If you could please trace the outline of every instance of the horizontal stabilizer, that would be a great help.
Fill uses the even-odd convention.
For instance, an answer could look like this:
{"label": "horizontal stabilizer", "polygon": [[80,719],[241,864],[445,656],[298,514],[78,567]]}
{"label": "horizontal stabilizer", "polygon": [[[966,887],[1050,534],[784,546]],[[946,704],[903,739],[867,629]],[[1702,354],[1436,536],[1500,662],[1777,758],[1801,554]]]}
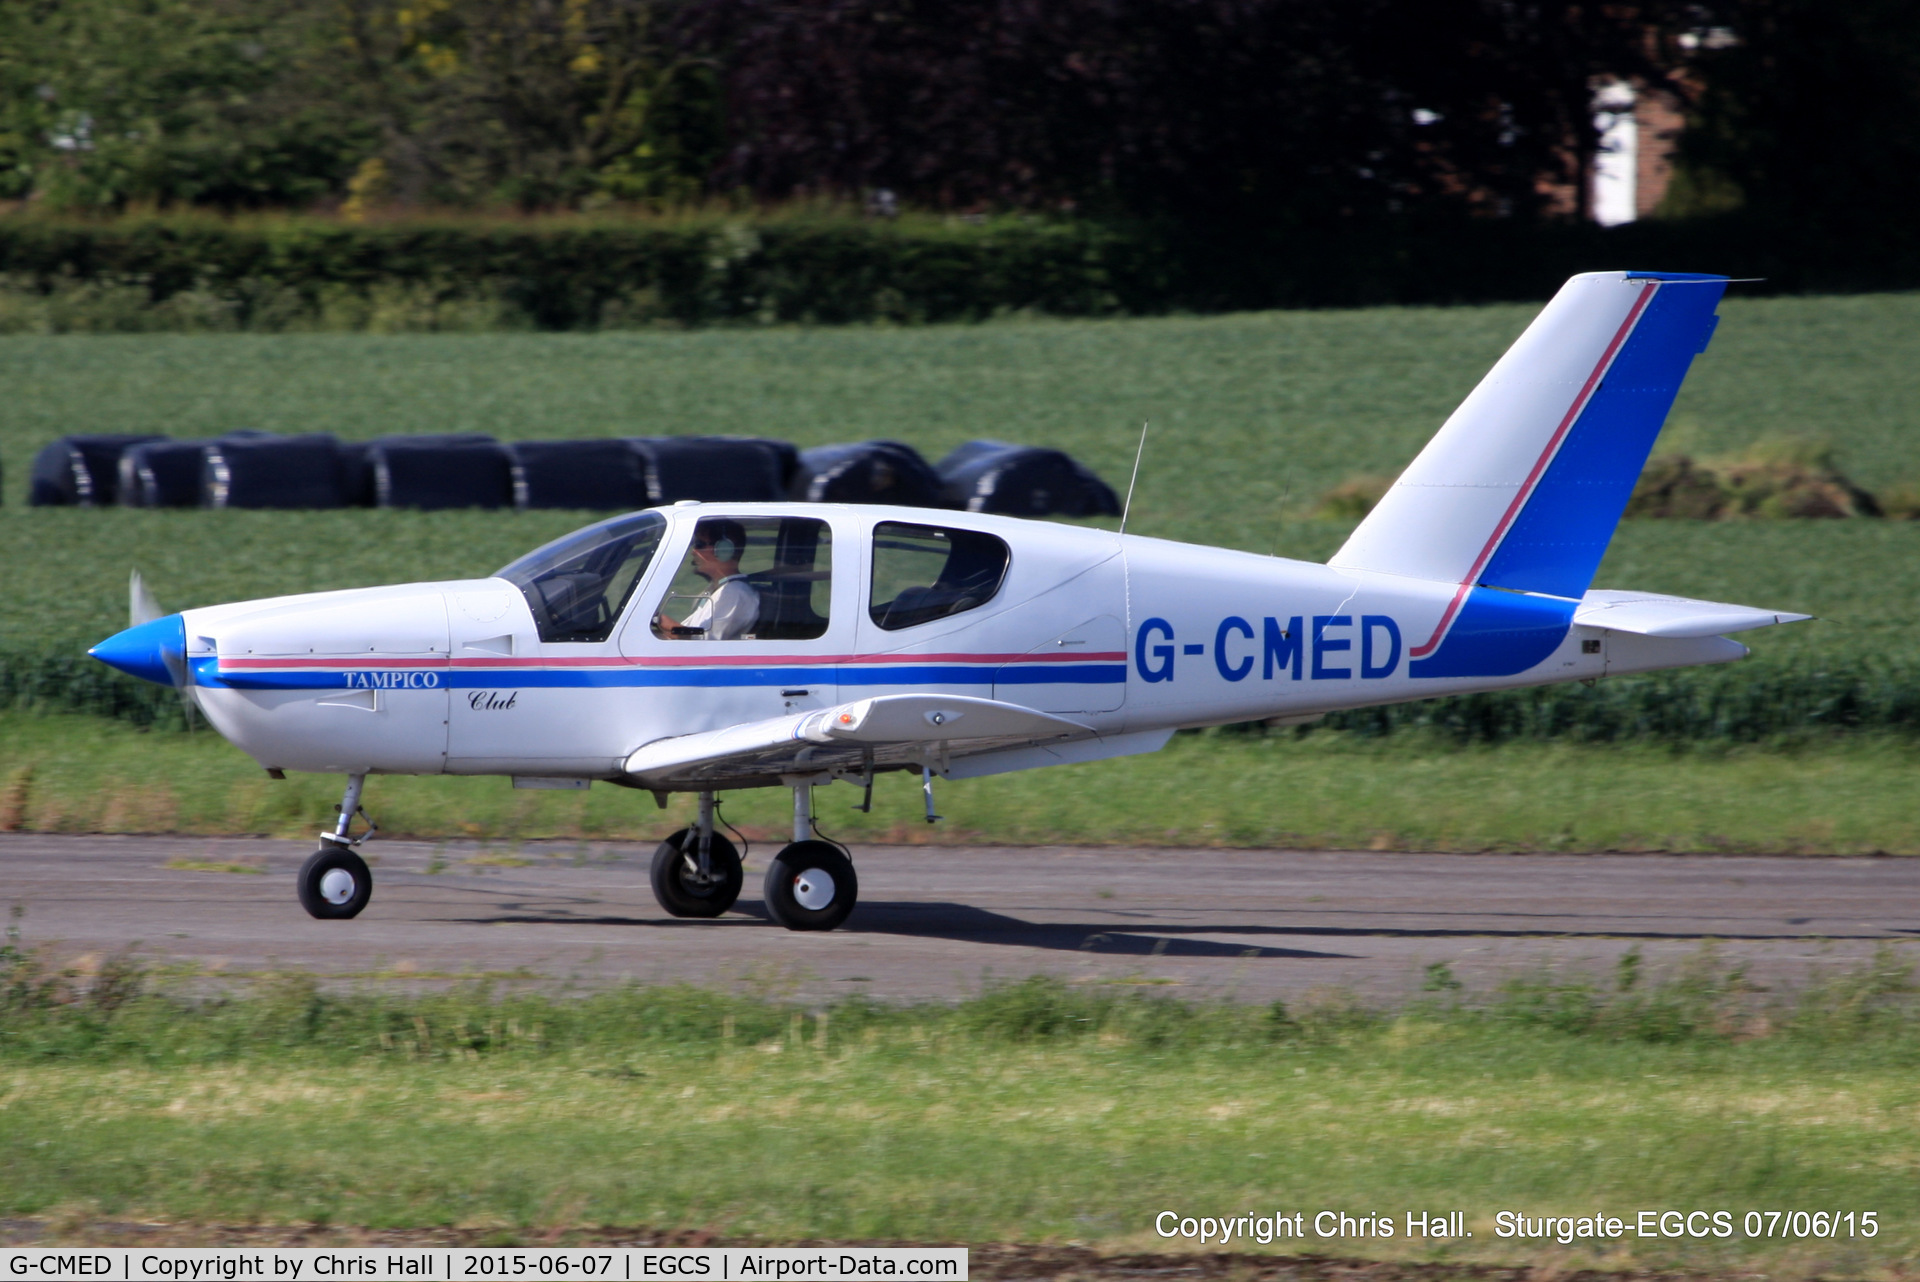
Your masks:
{"label": "horizontal stabilizer", "polygon": [[1691,599],[1654,593],[1617,590],[1588,590],[1572,618],[1575,624],[1652,637],[1675,638],[1703,638],[1805,620],[1813,616],[1741,605]]}
{"label": "horizontal stabilizer", "polygon": [[923,764],[944,768],[946,762],[973,754],[1089,736],[1093,730],[1080,723],[1005,702],[964,696],[905,694],[867,698],[784,717],[655,741],[636,750],[625,762],[624,771],[647,787],[752,786],[787,775],[866,771],[872,767]]}

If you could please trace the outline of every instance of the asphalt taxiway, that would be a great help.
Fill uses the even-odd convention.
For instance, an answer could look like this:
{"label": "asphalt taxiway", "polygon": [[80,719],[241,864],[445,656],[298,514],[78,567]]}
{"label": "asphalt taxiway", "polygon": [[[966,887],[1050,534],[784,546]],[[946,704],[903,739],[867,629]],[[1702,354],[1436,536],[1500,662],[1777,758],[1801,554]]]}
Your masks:
{"label": "asphalt taxiway", "polygon": [[1796,985],[1831,969],[1858,965],[1889,942],[1920,961],[1920,859],[1617,855],[1439,855],[1284,851],[972,847],[856,847],[862,899],[846,927],[828,934],[793,934],[767,921],[758,890],[768,851],[750,852],[746,888],[735,911],[716,921],[674,920],[656,906],[646,884],[651,847],[572,841],[514,843],[377,841],[366,847],[377,879],[371,907],[354,921],[313,921],[297,906],[292,877],[312,844],[276,839],[0,834],[0,908],[19,905],[21,941],[75,961],[132,948],[150,964],[208,977],[291,967],[349,982],[432,984],[474,975],[537,986],[686,981],[817,999],[860,990],[882,999],[959,997],[990,983],[1046,972],[1074,982],[1142,985],[1179,995],[1261,1001],[1341,988],[1388,1001],[1420,989],[1437,963],[1472,990],[1542,968],[1603,973],[1634,947],[1657,974],[1709,944],[1767,986]]}

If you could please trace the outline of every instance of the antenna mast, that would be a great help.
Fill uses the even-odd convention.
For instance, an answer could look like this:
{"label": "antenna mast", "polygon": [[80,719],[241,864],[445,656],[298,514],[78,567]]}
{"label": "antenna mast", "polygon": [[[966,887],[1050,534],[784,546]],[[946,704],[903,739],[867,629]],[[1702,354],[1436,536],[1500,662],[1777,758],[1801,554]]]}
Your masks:
{"label": "antenna mast", "polygon": [[1143,424],[1142,430],[1136,453],[1136,457],[1123,510],[1119,533],[1124,534],[1130,512],[1131,504],[1143,454],[1148,427],[1150,420],[1145,420]]}

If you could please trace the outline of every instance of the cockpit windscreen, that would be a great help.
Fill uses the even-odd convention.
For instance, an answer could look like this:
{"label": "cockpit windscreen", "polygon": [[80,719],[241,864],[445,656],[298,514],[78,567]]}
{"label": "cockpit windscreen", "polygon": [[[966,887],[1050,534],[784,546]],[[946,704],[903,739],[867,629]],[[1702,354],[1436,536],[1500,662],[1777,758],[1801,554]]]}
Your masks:
{"label": "cockpit windscreen", "polygon": [[649,511],[600,522],[534,550],[496,573],[519,587],[530,605],[542,642],[605,642],[658,547],[667,524],[660,514]]}

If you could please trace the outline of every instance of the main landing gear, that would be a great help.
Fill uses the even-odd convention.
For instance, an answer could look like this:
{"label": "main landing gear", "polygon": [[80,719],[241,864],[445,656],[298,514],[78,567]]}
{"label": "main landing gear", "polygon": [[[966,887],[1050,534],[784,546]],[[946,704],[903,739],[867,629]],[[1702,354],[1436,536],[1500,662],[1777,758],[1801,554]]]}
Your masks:
{"label": "main landing gear", "polygon": [[858,880],[851,860],[837,845],[815,838],[811,807],[811,785],[794,786],[793,840],[768,865],[763,886],[766,907],[775,921],[794,931],[830,931],[844,922],[858,899]]}
{"label": "main landing gear", "polygon": [[[321,919],[347,919],[357,916],[370,902],[372,883],[370,868],[354,848],[372,836],[376,829],[359,803],[366,775],[354,774],[349,777],[334,832],[321,832],[319,849],[305,861],[297,876],[297,890],[301,905],[311,916]],[[355,815],[367,820],[367,829],[358,838],[350,836],[350,826]]]}
{"label": "main landing gear", "polygon": [[[858,880],[851,860],[839,846],[817,838],[813,827],[810,784],[794,785],[794,838],[769,864],[763,885],[766,907],[775,921],[793,931],[830,931],[844,922],[858,899]],[[698,823],[670,835],[656,850],[651,869],[651,884],[659,906],[676,917],[718,917],[732,907],[742,889],[743,869],[735,845],[714,831],[714,802],[712,793],[701,793]]]}

